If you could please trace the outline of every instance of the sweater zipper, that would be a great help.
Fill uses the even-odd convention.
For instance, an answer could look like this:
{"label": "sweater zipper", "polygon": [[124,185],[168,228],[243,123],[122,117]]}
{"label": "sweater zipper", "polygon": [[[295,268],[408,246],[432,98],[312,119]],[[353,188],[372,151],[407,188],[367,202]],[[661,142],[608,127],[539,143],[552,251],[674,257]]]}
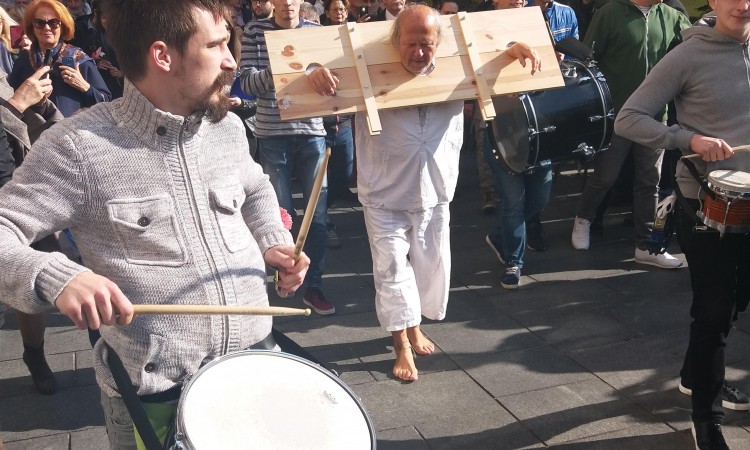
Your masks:
{"label": "sweater zipper", "polygon": [[[212,273],[217,283],[220,299],[220,304],[227,305],[226,296],[218,269],[215,264],[214,258],[206,237],[205,229],[200,216],[191,178],[187,165],[187,160],[183,144],[183,139],[185,130],[187,126],[187,120],[180,129],[179,140],[179,153],[182,169],[186,179],[186,191],[188,195],[192,214],[196,218],[200,236],[200,241],[203,247],[204,251],[208,256],[208,262]],[[229,336],[229,317],[222,315],[221,318],[224,335],[224,340],[222,344],[221,355],[226,354],[228,350]]]}
{"label": "sweater zipper", "polygon": [[[742,46],[743,57],[745,65],[746,71],[746,77],[748,85],[748,91],[750,91],[750,57],[750,52],[748,52],[748,43],[743,43]],[[750,113],[750,107],[749,109],[749,115]],[[750,103],[750,97],[749,100],[749,105]]]}

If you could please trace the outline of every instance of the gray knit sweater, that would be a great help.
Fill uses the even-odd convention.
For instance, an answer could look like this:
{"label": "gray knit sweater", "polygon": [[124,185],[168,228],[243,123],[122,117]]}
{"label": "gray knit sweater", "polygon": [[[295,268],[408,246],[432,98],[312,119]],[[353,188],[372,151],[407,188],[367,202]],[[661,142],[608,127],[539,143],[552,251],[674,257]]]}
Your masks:
{"label": "gray knit sweater", "polygon": [[[725,140],[731,147],[750,144],[750,60],[747,43],[742,43],[707,26],[695,26],[682,31],[684,42],[671,51],[656,65],[642,84],[629,98],[618,115],[615,125],[615,133],[652,148],[679,148],[685,155],[693,153],[689,148],[691,136],[696,133]],[[750,152],[738,152],[726,160],[707,164],[699,159],[693,159],[699,171],[706,173],[719,169],[732,169],[750,172]],[[698,197],[699,186],[681,160],[677,168],[677,181],[683,196],[694,199]],[[651,117],[674,98],[679,124],[668,127]]]}
{"label": "gray knit sweater", "polygon": [[[111,103],[101,103],[60,123],[43,134],[13,178],[0,192],[0,297],[22,311],[33,312],[48,309],[69,280],[86,269],[71,262],[60,253],[40,253],[27,247],[31,242],[58,229],[71,228],[84,262],[89,269],[114,281],[134,304],[188,304],[267,305],[265,264],[261,255],[272,246],[292,243],[291,235],[283,228],[274,191],[262,169],[251,160],[241,120],[232,114],[215,125],[195,115],[186,118],[159,111],[130,83],[126,82],[124,97]],[[140,395],[166,391],[197,370],[203,362],[256,343],[271,331],[271,318],[256,316],[188,316],[140,315],[128,326],[103,326],[102,337],[119,354]],[[113,379],[107,367],[104,347],[100,341],[95,348],[94,365],[98,382],[109,396],[116,395]]]}

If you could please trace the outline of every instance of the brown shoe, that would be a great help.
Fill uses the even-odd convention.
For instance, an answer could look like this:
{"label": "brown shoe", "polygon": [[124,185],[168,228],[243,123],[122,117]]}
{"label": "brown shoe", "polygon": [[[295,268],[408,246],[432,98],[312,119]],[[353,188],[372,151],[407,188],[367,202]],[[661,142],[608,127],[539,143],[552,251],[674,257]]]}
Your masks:
{"label": "brown shoe", "polygon": [[317,313],[321,315],[330,315],[335,313],[335,306],[327,300],[320,288],[314,287],[306,288],[303,298],[303,303],[312,308]]}

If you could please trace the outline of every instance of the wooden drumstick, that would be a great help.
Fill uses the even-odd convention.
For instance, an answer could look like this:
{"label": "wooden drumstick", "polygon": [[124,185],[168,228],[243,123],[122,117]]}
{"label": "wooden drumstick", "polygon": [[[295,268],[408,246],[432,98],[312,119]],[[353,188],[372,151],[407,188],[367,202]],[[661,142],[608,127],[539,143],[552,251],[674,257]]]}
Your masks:
{"label": "wooden drumstick", "polygon": [[191,315],[261,315],[282,316],[303,315],[308,316],[312,313],[310,309],[301,309],[284,307],[240,306],[216,305],[155,305],[133,304],[134,315],[143,314],[168,314]]}
{"label": "wooden drumstick", "polygon": [[[732,150],[733,152],[750,150],[750,145],[740,145],[742,146],[733,147]],[[702,158],[702,155],[698,154],[699,153],[695,153],[690,155],[682,156],[683,159],[691,159]]]}
{"label": "wooden drumstick", "polygon": [[[322,162],[315,179],[311,192],[297,239],[294,252],[294,261],[298,261],[303,248],[306,241],[307,237],[319,198],[322,188],[322,184],[327,172],[327,167],[331,152],[331,148],[327,146]],[[280,295],[280,289],[278,285],[279,275],[277,270],[275,279],[276,291]]]}

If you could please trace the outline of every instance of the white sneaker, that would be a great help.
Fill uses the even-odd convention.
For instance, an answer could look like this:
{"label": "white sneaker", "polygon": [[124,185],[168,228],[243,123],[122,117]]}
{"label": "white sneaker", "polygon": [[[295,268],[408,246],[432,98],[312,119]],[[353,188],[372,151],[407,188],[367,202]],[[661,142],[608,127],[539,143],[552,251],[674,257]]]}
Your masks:
{"label": "white sneaker", "polygon": [[571,237],[572,246],[577,250],[588,250],[590,243],[590,231],[591,221],[582,218],[576,217],[574,221],[574,226]]}
{"label": "white sneaker", "polygon": [[652,254],[647,250],[642,250],[636,247],[635,252],[635,262],[643,264],[647,264],[666,269],[674,269],[682,267],[683,262],[666,252],[662,254]]}

